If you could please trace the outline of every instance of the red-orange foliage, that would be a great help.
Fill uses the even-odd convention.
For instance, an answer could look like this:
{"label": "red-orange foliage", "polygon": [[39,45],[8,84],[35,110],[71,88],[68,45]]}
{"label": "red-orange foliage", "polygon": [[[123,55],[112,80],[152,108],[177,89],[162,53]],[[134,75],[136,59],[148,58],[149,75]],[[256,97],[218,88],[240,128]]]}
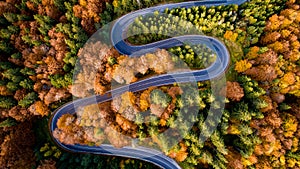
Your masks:
{"label": "red-orange foliage", "polygon": [[243,89],[238,82],[233,82],[227,81],[226,83],[226,87],[223,88],[220,93],[221,95],[225,96],[230,99],[234,101],[240,101],[241,99],[244,95],[244,91]]}
{"label": "red-orange foliage", "polygon": [[274,67],[267,65],[260,65],[256,67],[253,67],[245,71],[245,74],[250,76],[256,80],[261,81],[270,81],[274,80],[277,76],[276,72]]}
{"label": "red-orange foliage", "polygon": [[33,167],[35,163],[35,159],[34,155],[33,148],[35,144],[35,140],[34,133],[33,133],[31,121],[27,121],[7,129],[5,129],[7,134],[5,134],[3,142],[1,139],[0,154],[0,166],[4,168],[9,168],[13,169],[22,168],[31,168]]}
{"label": "red-orange foliage", "polygon": [[73,7],[73,11],[75,16],[82,19],[81,24],[84,30],[90,35],[96,32],[95,23],[99,23],[101,20],[101,19],[99,15],[100,12],[101,14],[105,7],[105,2],[109,2],[111,0],[79,0],[79,4],[74,6]]}

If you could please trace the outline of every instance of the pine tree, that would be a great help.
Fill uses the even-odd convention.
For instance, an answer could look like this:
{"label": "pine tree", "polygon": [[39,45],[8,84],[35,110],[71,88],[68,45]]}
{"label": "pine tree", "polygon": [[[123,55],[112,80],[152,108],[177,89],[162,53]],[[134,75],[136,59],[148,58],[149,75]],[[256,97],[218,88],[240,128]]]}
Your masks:
{"label": "pine tree", "polygon": [[73,71],[72,71],[68,73],[67,73],[64,75],[57,74],[53,75],[50,75],[49,78],[51,82],[51,83],[54,87],[59,88],[66,87],[72,84],[73,80]]}
{"label": "pine tree", "polygon": [[10,97],[6,97],[0,96],[0,108],[4,108],[9,109],[16,105],[17,101],[16,103],[16,99],[15,101],[14,99]]}
{"label": "pine tree", "polygon": [[242,101],[238,103],[234,105],[234,106],[231,113],[232,117],[238,120],[245,121],[250,121],[252,118],[252,116],[250,112],[249,113],[249,108],[247,103],[243,101]]}
{"label": "pine tree", "polygon": [[[0,62],[0,68],[4,70],[8,70],[8,69],[12,68],[13,64],[12,66],[12,63],[8,62]],[[3,74],[2,73],[2,75],[3,75]]]}
{"label": "pine tree", "polygon": [[223,138],[221,138],[220,132],[217,130],[215,130],[211,136],[210,138],[213,144],[217,149],[217,151],[225,155],[227,155],[228,151],[226,148]]}
{"label": "pine tree", "polygon": [[22,80],[19,84],[20,86],[26,89],[30,89],[29,90],[33,89],[34,82],[30,79],[27,78],[27,79]]}
{"label": "pine tree", "polygon": [[28,107],[32,104],[37,100],[38,96],[35,92],[30,92],[32,93],[28,93],[23,99],[18,102],[18,106],[19,105],[22,107]]}
{"label": "pine tree", "polygon": [[13,49],[11,45],[7,42],[1,40],[0,43],[0,51],[4,52],[5,53],[10,53]]}
{"label": "pine tree", "polygon": [[160,90],[156,90],[158,89],[154,90],[153,90],[150,95],[150,99],[152,104],[158,104],[162,106],[164,108],[168,106],[171,100],[171,97],[167,94]]}
{"label": "pine tree", "polygon": [[6,20],[11,23],[13,23],[17,21],[18,20],[17,15],[18,14],[10,13],[4,13],[3,15]]}
{"label": "pine tree", "polygon": [[32,76],[30,75],[35,75],[35,71],[32,69],[25,67],[25,68],[20,70],[20,73],[24,74],[22,75],[27,75]]}
{"label": "pine tree", "polygon": [[20,69],[21,68],[11,68],[2,73],[3,77],[8,78],[6,79],[12,80],[15,76],[19,75]]}
{"label": "pine tree", "polygon": [[13,92],[19,89],[19,87],[20,87],[18,83],[12,82],[11,81],[7,83],[6,86],[8,90],[8,91]]}
{"label": "pine tree", "polygon": [[0,127],[11,127],[17,124],[15,120],[10,118],[7,118],[7,119],[1,122],[0,123]]}
{"label": "pine tree", "polygon": [[0,32],[0,38],[7,40],[9,40],[11,36],[12,35],[8,29],[1,29]]}

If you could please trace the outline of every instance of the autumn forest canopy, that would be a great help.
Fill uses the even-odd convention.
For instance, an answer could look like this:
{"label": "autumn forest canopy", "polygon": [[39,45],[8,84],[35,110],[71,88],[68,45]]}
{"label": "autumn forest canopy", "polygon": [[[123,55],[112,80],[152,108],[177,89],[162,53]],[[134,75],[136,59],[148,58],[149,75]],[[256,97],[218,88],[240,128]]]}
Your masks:
{"label": "autumn forest canopy", "polygon": [[[75,154],[63,150],[52,141],[51,134],[63,144],[70,145],[74,144],[96,146],[106,143],[119,147],[130,145],[132,139],[146,140],[151,137],[150,143],[177,162],[183,168],[246,169],[300,168],[300,106],[300,0],[250,0],[240,5],[232,4],[206,7],[206,6],[181,7],[156,11],[150,15],[139,16],[128,26],[126,42],[136,46],[158,41],[174,36],[199,33],[216,38],[225,44],[229,52],[231,61],[226,72],[226,87],[218,86],[218,93],[213,92],[211,81],[195,82],[195,87],[188,84],[175,84],[157,87],[153,86],[138,92],[126,92],[111,101],[81,107],[73,114],[65,114],[57,122],[57,129],[50,134],[48,124],[52,112],[67,102],[96,94],[103,95],[112,88],[112,84],[123,85],[130,84],[149,77],[167,73],[171,70],[186,68],[193,69],[205,69],[215,62],[217,55],[215,51],[204,44],[175,46],[167,49],[159,49],[134,58],[120,53],[114,47],[99,41],[88,41],[93,34],[107,24],[132,11],[168,3],[182,2],[182,0],[66,0],[5,0],[0,2],[0,168],[36,168],[40,169],[71,168],[158,168],[155,165],[137,160],[111,156],[103,156],[88,154]],[[171,129],[173,138],[181,138],[175,143],[159,134]],[[213,120],[212,110],[222,110],[222,115],[218,121]],[[202,142],[198,142],[204,134],[208,139]]]}

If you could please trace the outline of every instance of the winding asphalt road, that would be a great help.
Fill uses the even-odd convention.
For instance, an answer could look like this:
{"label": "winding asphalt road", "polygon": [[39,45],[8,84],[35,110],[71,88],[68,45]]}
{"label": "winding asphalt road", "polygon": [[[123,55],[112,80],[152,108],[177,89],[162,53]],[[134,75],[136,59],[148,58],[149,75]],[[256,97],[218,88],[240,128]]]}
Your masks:
{"label": "winding asphalt road", "polygon": [[[128,14],[118,19],[112,28],[111,37],[112,43],[114,46],[120,53],[130,55],[140,51],[140,50],[149,52],[150,50],[154,50],[160,48],[168,48],[182,45],[186,43],[193,44],[205,44],[214,51],[217,53],[217,59],[212,65],[205,69],[177,73],[165,74],[153,77],[120,87],[108,92],[104,95],[97,95],[86,98],[76,100],[68,103],[59,108],[54,112],[50,121],[49,122],[49,127],[51,134],[57,127],[56,122],[63,114],[70,113],[75,113],[75,110],[79,107],[106,101],[112,100],[112,96],[115,97],[127,91],[134,92],[144,90],[152,86],[160,86],[178,83],[188,82],[203,81],[216,78],[225,72],[230,62],[230,57],[228,51],[223,43],[214,38],[202,35],[189,35],[176,37],[149,44],[138,46],[133,46],[125,42],[123,36],[126,29],[134,20],[138,16],[153,12],[157,10],[162,11],[166,8],[184,7],[201,6],[201,5],[210,6],[215,5],[242,4],[245,0],[218,1],[206,0],[204,1],[195,1],[163,5],[140,10]],[[68,151],[75,152],[117,156],[133,158],[143,160],[154,164],[162,168],[169,169],[180,169],[180,166],[172,159],[163,154],[163,153],[156,150],[143,147],[124,147],[119,149],[107,144],[103,144],[100,146],[66,145],[64,145],[54,138],[53,139],[59,146]],[[149,49],[148,51],[144,49]]]}

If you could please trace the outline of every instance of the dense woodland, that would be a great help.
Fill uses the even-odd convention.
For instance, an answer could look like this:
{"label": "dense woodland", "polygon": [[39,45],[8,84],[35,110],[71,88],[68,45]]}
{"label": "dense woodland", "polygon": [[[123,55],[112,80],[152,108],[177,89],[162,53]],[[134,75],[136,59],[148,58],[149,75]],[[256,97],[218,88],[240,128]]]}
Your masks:
{"label": "dense woodland", "polygon": [[[126,118],[115,113],[112,118],[118,121],[122,131],[136,137],[142,138],[148,136],[154,137],[162,128],[173,127],[174,118],[179,118],[181,113],[176,112],[176,107],[189,111],[188,105],[200,106],[202,111],[190,119],[194,124],[193,129],[187,132],[178,145],[172,148],[166,146],[165,139],[159,138],[155,140],[165,154],[173,158],[184,168],[250,168],[300,168],[300,152],[299,148],[300,128],[298,124],[300,117],[300,2],[296,0],[251,0],[239,6],[235,5],[212,7],[200,7],[169,9],[163,12],[168,16],[172,15],[172,19],[160,18],[155,15],[148,17],[140,17],[132,24],[128,33],[154,31],[158,34],[144,34],[128,37],[128,42],[135,44],[143,44],[167,38],[161,34],[172,34],[172,27],[181,30],[187,25],[179,25],[173,17],[188,21],[204,34],[216,37],[225,43],[231,55],[231,64],[227,71],[227,88],[222,90],[222,94],[226,94],[226,105],[220,122],[210,122],[208,126],[202,122],[209,117],[208,107],[218,107],[216,96],[212,95],[209,82],[198,83],[199,90],[184,98],[172,97],[172,85],[159,88],[167,94],[150,94],[151,89],[133,95],[129,94],[129,99],[139,98],[139,110],[157,110],[162,107],[167,107],[173,104],[173,108],[167,118],[162,118],[163,112],[155,113],[147,131],[142,129],[145,125],[137,121],[132,125],[139,129],[136,133],[127,132]],[[85,42],[102,26],[125,14],[135,10],[169,2],[157,0],[103,0],[7,0],[0,2],[0,150],[0,168],[117,168],[157,168],[152,165],[138,160],[83,154],[73,154],[62,150],[52,142],[48,129],[48,120],[52,112],[61,105],[70,101],[75,97],[84,97],[89,95],[88,90],[101,95],[109,89],[109,79],[105,79],[104,75],[120,65],[125,56],[120,55],[116,50],[99,43],[90,44],[89,53],[96,52],[96,58],[103,63],[92,79],[81,79],[77,77],[77,81],[91,80],[92,87],[78,92],[79,85],[73,84],[73,77],[76,61],[87,60],[86,67],[95,62],[86,55],[81,55]],[[203,46],[198,47],[182,46],[167,50],[178,56],[190,67],[203,68],[211,63],[210,56],[196,50],[203,51]],[[203,144],[199,144],[199,131],[204,132],[214,126],[218,128]],[[138,77],[131,76],[132,79],[121,78],[128,83],[136,81]],[[162,23],[161,27],[166,27],[171,29],[159,29],[155,23]],[[73,129],[65,128],[61,122],[62,128],[69,132]],[[169,58],[176,63],[176,57]],[[97,52],[98,47],[105,53]],[[150,102],[157,106],[151,108]],[[87,122],[88,118],[83,125],[90,126]],[[88,75],[92,72],[82,72]],[[153,71],[158,69],[152,66]]]}

